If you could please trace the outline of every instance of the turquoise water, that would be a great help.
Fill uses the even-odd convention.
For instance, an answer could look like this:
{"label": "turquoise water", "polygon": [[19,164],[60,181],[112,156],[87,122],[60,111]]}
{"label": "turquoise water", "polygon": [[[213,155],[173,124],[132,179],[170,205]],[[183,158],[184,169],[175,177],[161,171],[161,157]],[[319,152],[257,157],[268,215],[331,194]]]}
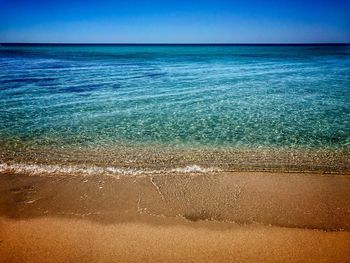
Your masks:
{"label": "turquoise water", "polygon": [[209,46],[154,45],[148,46],[108,45],[1,45],[0,50],[0,144],[8,149],[17,146],[43,147],[55,149],[68,147],[77,149],[88,148],[110,149],[119,145],[134,145],[140,147],[155,146],[220,149],[256,149],[260,148],[287,149],[335,149],[348,150],[350,145],[350,46]]}

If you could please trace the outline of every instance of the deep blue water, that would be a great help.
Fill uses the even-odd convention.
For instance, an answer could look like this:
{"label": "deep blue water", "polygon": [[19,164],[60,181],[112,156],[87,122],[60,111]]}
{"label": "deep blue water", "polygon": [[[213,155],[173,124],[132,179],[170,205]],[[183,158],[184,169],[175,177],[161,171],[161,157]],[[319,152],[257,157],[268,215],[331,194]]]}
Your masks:
{"label": "deep blue water", "polygon": [[203,146],[237,148],[276,147],[292,148],[326,148],[349,149],[350,143],[350,46],[211,46],[153,45],[149,46],[107,45],[39,45],[31,46],[1,45],[0,50],[0,144],[23,144],[56,147],[92,147],[107,148],[124,144],[146,145],[151,144],[197,147]]}

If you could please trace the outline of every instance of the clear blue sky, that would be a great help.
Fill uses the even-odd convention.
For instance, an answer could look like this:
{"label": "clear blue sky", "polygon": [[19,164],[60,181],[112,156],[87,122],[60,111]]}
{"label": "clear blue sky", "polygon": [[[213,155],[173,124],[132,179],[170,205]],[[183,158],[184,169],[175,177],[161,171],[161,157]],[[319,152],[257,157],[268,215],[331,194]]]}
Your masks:
{"label": "clear blue sky", "polygon": [[255,0],[230,1],[226,0],[163,0],[112,1],[102,0],[97,1],[85,0],[64,0],[60,1],[48,0],[0,0],[0,42],[58,42],[145,43],[155,42],[170,43],[275,43],[333,42],[350,42],[350,0],[322,0],[318,1],[300,0],[271,1]]}

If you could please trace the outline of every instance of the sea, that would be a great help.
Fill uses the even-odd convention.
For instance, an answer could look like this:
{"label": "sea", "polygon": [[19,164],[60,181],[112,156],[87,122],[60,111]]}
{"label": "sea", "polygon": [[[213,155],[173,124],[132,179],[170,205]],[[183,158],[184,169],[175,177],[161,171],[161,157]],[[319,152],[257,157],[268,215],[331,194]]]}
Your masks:
{"label": "sea", "polygon": [[323,45],[219,45],[104,44],[0,44],[0,172],[39,174],[105,174],[115,176],[172,173],[203,173],[253,171],[286,172],[306,172],[336,174],[350,174],[350,45],[343,44]]}

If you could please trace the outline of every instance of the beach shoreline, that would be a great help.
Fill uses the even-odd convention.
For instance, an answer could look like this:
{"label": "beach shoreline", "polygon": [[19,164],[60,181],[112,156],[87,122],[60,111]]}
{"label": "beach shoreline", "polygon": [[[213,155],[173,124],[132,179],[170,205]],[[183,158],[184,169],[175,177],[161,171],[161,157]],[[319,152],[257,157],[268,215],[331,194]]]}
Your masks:
{"label": "beach shoreline", "polygon": [[350,243],[350,175],[331,175],[295,173],[230,172],[232,173],[185,173],[131,176],[112,177],[108,176],[56,175],[35,175],[2,173],[0,183],[0,225],[0,254],[3,262],[61,262],[65,261],[134,262],[162,261],[175,262],[189,262],[193,261],[210,262],[220,261],[225,262],[239,261],[252,262],[347,262],[350,258],[348,250]]}
{"label": "beach shoreline", "polygon": [[60,173],[74,174],[82,170],[86,173],[104,174],[109,170],[134,170],[138,172],[155,173],[165,173],[195,166],[208,171],[227,172],[260,172],[283,173],[287,172],[325,174],[348,174],[350,170],[350,152],[347,148],[341,149],[316,148],[312,149],[304,148],[263,147],[245,148],[191,146],[151,145],[139,145],[135,144],[125,145],[121,144],[117,146],[113,145],[97,147],[82,147],[57,145],[45,146],[29,146],[18,142],[15,146],[13,143],[0,145],[0,172],[28,172],[33,173],[35,168],[39,172],[35,173],[39,175],[46,171],[51,174],[53,169]]}

